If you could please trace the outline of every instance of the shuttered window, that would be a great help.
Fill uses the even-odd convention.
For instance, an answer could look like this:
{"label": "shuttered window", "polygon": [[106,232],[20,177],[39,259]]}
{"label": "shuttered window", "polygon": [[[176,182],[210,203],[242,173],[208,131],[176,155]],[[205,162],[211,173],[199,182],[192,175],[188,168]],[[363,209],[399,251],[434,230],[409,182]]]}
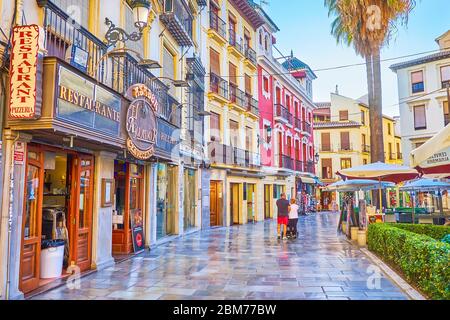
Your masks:
{"label": "shuttered window", "polygon": [[210,135],[211,141],[214,141],[219,143],[221,142],[220,135],[220,115],[216,113],[212,112],[211,111],[210,122]]}
{"label": "shuttered window", "polygon": [[350,141],[349,132],[341,132],[340,134],[341,146],[341,150],[350,150]]}
{"label": "shuttered window", "polygon": [[75,20],[75,22],[79,24],[88,29],[89,11],[89,0],[52,0],[52,2],[70,16],[71,19]]}
{"label": "shuttered window", "polygon": [[230,63],[229,64],[229,81],[237,86],[237,68],[234,64]]}
{"label": "shuttered window", "polygon": [[342,110],[344,111],[339,111],[339,120],[342,121],[348,121],[348,110]]}
{"label": "shuttered window", "polygon": [[231,120],[229,121],[230,133],[230,140],[231,146],[236,147],[238,147],[239,135],[239,126],[238,122],[234,121],[235,120]]}
{"label": "shuttered window", "polygon": [[321,133],[321,139],[322,147],[322,151],[331,151],[331,144],[330,137],[330,133]]}
{"label": "shuttered window", "polygon": [[322,159],[322,178],[325,179],[332,179],[332,159]]}
{"label": "shuttered window", "polygon": [[250,127],[246,127],[246,150],[252,152],[253,150],[252,142],[253,140],[253,129]]}
{"label": "shuttered window", "polygon": [[210,49],[210,63],[211,73],[213,73],[220,76],[220,54],[216,51],[212,49]]}
{"label": "shuttered window", "polygon": [[[170,79],[175,79],[175,58],[173,54],[165,47],[163,49],[163,76]],[[169,91],[171,95],[175,95],[175,87],[169,84],[171,83],[166,80],[165,83],[167,83],[170,87]]]}
{"label": "shuttered window", "polygon": [[415,106],[414,109],[414,122],[415,130],[422,130],[427,128],[426,119],[426,110],[424,105],[419,105],[421,106]]}
{"label": "shuttered window", "polygon": [[252,82],[251,77],[247,74],[245,74],[245,91],[246,93],[251,95],[252,93]]}

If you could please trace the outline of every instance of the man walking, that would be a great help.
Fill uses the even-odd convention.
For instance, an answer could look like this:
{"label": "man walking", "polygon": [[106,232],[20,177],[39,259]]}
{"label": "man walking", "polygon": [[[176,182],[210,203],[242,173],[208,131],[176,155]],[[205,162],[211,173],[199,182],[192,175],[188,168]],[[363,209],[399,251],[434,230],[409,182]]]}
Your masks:
{"label": "man walking", "polygon": [[286,194],[282,192],[280,200],[279,198],[276,203],[278,211],[278,223],[277,227],[278,239],[281,239],[281,226],[283,226],[283,240],[287,240],[287,229],[289,213],[289,202],[286,198]]}

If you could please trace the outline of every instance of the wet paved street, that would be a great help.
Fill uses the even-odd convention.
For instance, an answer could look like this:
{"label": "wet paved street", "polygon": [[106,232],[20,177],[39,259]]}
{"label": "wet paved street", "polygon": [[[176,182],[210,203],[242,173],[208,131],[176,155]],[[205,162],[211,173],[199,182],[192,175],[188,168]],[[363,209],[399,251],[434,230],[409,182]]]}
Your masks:
{"label": "wet paved street", "polygon": [[204,299],[334,299],[407,299],[406,295],[394,284],[383,275],[378,289],[371,290],[367,286],[371,262],[357,247],[350,244],[341,236],[336,234],[337,214],[321,213],[299,219],[300,238],[295,241],[280,241],[276,239],[276,222],[269,222],[217,229],[187,236],[166,244],[120,264],[81,279],[81,288],[71,290],[65,286],[36,297],[35,299],[183,299],[191,300]]}

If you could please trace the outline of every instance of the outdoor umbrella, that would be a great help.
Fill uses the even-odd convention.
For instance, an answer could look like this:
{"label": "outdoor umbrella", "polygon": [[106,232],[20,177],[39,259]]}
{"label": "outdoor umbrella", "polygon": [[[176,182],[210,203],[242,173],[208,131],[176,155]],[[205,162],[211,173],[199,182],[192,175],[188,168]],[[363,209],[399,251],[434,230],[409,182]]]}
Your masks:
{"label": "outdoor umbrella", "polygon": [[[356,179],[354,180],[341,180],[330,185],[326,187],[327,191],[350,192],[362,190],[366,191],[379,188],[379,181],[373,180],[368,180]],[[382,189],[386,188],[395,187],[395,184],[390,182],[382,182]]]}
{"label": "outdoor umbrella", "polygon": [[417,168],[422,174],[431,175],[437,177],[450,177],[450,125],[447,125],[444,129],[420,147],[411,152],[411,162],[412,166]]}
{"label": "outdoor umbrella", "polygon": [[380,208],[381,210],[382,196],[382,182],[388,182],[399,183],[403,181],[410,180],[418,177],[418,173],[417,170],[404,166],[384,163],[380,162],[370,164],[342,170],[337,173],[345,179],[353,180],[356,179],[374,179],[378,180],[379,184],[379,188]]}

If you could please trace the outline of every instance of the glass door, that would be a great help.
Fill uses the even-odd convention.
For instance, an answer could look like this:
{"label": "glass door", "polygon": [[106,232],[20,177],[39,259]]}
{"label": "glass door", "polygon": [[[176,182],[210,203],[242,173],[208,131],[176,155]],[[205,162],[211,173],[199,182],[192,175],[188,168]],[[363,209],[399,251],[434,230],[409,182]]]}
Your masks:
{"label": "glass door", "polygon": [[29,146],[27,154],[26,179],[24,194],[25,199],[22,232],[21,264],[20,265],[20,288],[22,292],[27,293],[35,289],[39,286],[40,272],[41,231],[43,191],[44,170],[43,153],[37,148]]}
{"label": "glass door", "polygon": [[76,182],[73,186],[71,195],[72,201],[71,219],[72,223],[71,257],[70,261],[79,267],[81,271],[88,270],[91,265],[91,238],[93,193],[94,161],[92,156],[81,156],[76,156],[72,167],[73,169],[72,176],[77,178],[72,180]]}
{"label": "glass door", "polygon": [[253,184],[248,184],[247,187],[247,206],[248,218],[248,222],[254,222],[256,221],[255,212],[255,207],[254,209],[255,201],[255,185]]}

